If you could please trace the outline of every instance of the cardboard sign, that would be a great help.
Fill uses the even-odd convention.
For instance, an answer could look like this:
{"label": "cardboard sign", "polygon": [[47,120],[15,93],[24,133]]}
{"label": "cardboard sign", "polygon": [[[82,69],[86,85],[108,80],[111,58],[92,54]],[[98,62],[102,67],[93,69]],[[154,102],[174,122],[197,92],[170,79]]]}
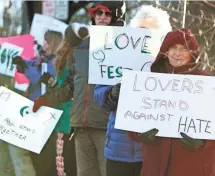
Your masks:
{"label": "cardboard sign", "polygon": [[210,76],[179,75],[173,74],[162,74],[147,72],[125,71],[123,76],[117,112],[115,128],[142,133],[157,127],[159,131],[157,135],[162,137],[181,138],[180,133],[181,132],[185,133],[191,137],[199,139],[210,139],[215,140],[215,120],[214,115],[215,93],[215,78]]}
{"label": "cardboard sign", "polygon": [[114,85],[121,81],[123,69],[124,70],[150,71],[151,65],[158,53],[162,42],[162,38],[167,34],[157,30],[152,30],[141,28],[120,27],[104,26],[90,26],[90,42],[89,65],[89,76],[88,83],[93,84]]}
{"label": "cardboard sign", "polygon": [[33,113],[32,110],[33,102],[26,98],[6,88],[1,86],[0,89],[0,139],[17,146],[36,153],[40,153],[43,147],[47,141],[58,121],[63,111],[47,107],[41,107],[37,113]]}
{"label": "cardboard sign", "polygon": [[[44,39],[44,35],[47,30],[51,30],[61,32],[64,36],[64,33],[68,25],[50,16],[43,15],[39,14],[35,14],[33,20],[31,27],[31,29],[30,34],[34,36],[34,40],[40,45],[43,45]],[[38,32],[39,31],[41,32]]]}
{"label": "cardboard sign", "polygon": [[0,74],[1,74],[13,77],[15,73],[16,68],[15,65],[12,64],[13,58],[17,56],[20,56],[23,51],[23,48],[20,47],[9,43],[4,43],[1,45],[0,54]]}
{"label": "cardboard sign", "polygon": [[26,35],[22,35],[10,37],[2,38],[0,38],[1,52],[0,50],[1,53],[0,58],[1,56],[0,63],[0,74],[6,75],[9,76],[14,77],[15,81],[15,88],[19,90],[25,91],[29,84],[29,80],[22,74],[17,72],[16,70],[16,66],[14,65],[12,65],[12,61],[13,57],[17,56],[21,56],[23,58],[27,60],[34,58],[34,51],[33,47],[34,45],[34,41],[32,35],[28,34]]}

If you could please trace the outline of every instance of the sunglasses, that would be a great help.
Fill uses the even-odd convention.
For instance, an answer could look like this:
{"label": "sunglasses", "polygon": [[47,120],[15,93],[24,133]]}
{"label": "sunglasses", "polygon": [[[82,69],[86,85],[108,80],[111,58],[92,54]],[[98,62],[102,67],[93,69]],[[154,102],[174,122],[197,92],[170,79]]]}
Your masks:
{"label": "sunglasses", "polygon": [[108,17],[111,17],[112,15],[112,13],[110,12],[105,12],[101,10],[99,10],[95,12],[96,15],[101,16],[104,14]]}

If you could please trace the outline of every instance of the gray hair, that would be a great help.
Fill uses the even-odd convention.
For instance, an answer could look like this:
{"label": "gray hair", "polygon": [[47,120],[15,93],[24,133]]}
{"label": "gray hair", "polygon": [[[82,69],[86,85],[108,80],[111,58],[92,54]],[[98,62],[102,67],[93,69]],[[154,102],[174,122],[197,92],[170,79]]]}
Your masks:
{"label": "gray hair", "polygon": [[161,9],[154,7],[150,5],[142,5],[139,9],[134,17],[134,18],[131,19],[129,25],[132,27],[140,27],[139,24],[139,20],[143,18],[148,16],[153,17],[158,20],[157,21],[159,26],[159,29],[163,31],[168,32],[172,30],[172,27],[169,20],[169,14],[165,11]]}

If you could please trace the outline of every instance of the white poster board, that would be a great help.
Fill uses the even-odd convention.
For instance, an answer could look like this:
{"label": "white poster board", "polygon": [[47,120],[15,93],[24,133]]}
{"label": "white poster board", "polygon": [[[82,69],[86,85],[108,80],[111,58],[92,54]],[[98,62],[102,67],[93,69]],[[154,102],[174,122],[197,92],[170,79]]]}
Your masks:
{"label": "white poster board", "polygon": [[0,74],[1,74],[14,77],[16,66],[12,64],[13,58],[13,57],[18,56],[23,52],[23,48],[20,47],[9,43],[4,43],[1,45],[0,52]]}
{"label": "white poster board", "polygon": [[34,36],[34,40],[37,41],[38,44],[43,45],[44,37],[44,35],[47,30],[51,30],[61,32],[64,36],[64,33],[68,25],[67,24],[62,22],[58,20],[53,18],[54,17],[39,14],[35,14],[33,20],[31,27],[30,34]]}
{"label": "white poster board", "polygon": [[163,74],[147,72],[125,71],[123,76],[116,118],[115,128],[125,130],[142,133],[157,127],[159,131],[157,135],[162,137],[181,138],[180,133],[181,132],[185,133],[191,137],[199,139],[210,139],[215,140],[215,120],[214,116],[215,112],[215,78],[210,76],[179,75],[173,74]]}
{"label": "white poster board", "polygon": [[0,88],[0,139],[17,146],[36,153],[40,153],[43,147],[47,141],[58,121],[63,111],[47,107],[42,107],[35,113],[32,112],[33,102],[26,98],[2,86]]}
{"label": "white poster board", "polygon": [[62,20],[66,20],[68,19],[69,11],[69,1],[67,0],[57,0],[55,1],[56,5],[55,3],[56,9],[55,14],[55,18]]}
{"label": "white poster board", "polygon": [[114,85],[121,80],[123,70],[150,71],[151,64],[155,59],[160,48],[163,37],[167,34],[157,30],[152,30],[141,28],[120,27],[104,26],[90,26],[90,41],[89,64],[89,76],[88,83],[93,84]]}

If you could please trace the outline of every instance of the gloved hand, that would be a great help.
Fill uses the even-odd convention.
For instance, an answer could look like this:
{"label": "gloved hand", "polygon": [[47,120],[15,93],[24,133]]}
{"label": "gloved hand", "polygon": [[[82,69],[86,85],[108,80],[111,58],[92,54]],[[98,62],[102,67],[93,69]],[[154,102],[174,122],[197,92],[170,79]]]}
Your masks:
{"label": "gloved hand", "polygon": [[43,83],[49,86],[50,87],[54,87],[57,83],[57,79],[53,76],[51,75],[47,72],[43,73],[43,74],[40,79],[39,82],[40,84]]}
{"label": "gloved hand", "polygon": [[12,64],[18,65],[17,66],[17,71],[21,73],[24,73],[26,68],[27,68],[27,65],[24,61],[20,56],[17,56],[13,58]]}
{"label": "gloved hand", "polygon": [[71,47],[75,47],[79,46],[82,41],[83,40],[89,36],[89,31],[86,25],[85,25],[78,23],[72,23],[72,25],[69,25],[66,30],[65,33],[65,40],[66,38],[68,42],[69,40],[69,44],[70,42]]}
{"label": "gloved hand", "polygon": [[153,128],[155,129],[152,129],[144,133],[139,133],[137,137],[139,140],[146,144],[155,144],[156,142],[156,135],[159,131],[160,130]]}
{"label": "gloved hand", "polygon": [[119,99],[119,95],[121,86],[121,83],[120,83],[116,84],[116,85],[112,87],[112,89],[110,93],[110,99],[113,101],[117,101]]}
{"label": "gloved hand", "polygon": [[182,147],[186,150],[190,151],[194,151],[200,149],[204,147],[206,143],[206,141],[202,139],[194,139],[190,137],[184,133],[181,132],[180,134],[183,138],[180,139]]}
{"label": "gloved hand", "polygon": [[48,104],[47,100],[43,97],[42,96],[40,97],[34,101],[33,110],[33,112],[37,112],[41,106],[48,106]]}

